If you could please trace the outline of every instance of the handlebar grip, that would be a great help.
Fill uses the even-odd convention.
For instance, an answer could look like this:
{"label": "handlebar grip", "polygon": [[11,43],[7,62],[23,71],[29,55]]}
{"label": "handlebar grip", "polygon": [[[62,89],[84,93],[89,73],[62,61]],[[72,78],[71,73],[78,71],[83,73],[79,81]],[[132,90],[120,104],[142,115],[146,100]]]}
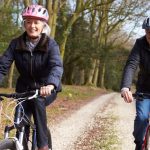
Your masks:
{"label": "handlebar grip", "polygon": [[146,93],[139,92],[132,94],[135,99],[141,101],[143,101],[144,98],[146,98],[150,99],[150,93]]}

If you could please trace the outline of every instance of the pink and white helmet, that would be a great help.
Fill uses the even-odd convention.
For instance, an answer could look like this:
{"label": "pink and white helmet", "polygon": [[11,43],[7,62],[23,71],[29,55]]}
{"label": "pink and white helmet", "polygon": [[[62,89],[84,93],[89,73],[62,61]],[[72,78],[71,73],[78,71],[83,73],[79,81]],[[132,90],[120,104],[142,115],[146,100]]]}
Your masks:
{"label": "pink and white helmet", "polygon": [[31,17],[35,18],[39,18],[37,19],[43,20],[47,22],[49,18],[49,17],[47,9],[40,5],[31,5],[29,6],[23,10],[22,15],[23,19],[28,18],[33,18]]}

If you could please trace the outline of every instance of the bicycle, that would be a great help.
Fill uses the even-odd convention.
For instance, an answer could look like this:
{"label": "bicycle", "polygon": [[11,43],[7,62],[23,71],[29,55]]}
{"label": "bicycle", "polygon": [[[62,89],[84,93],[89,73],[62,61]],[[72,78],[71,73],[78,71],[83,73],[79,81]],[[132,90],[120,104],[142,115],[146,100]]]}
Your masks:
{"label": "bicycle", "polygon": [[[144,137],[144,141],[142,146],[142,150],[150,150],[150,116],[148,122],[149,120],[149,124],[146,130],[145,136]],[[142,101],[144,97],[145,98],[149,98],[150,100],[150,94],[146,93],[137,93],[133,94],[133,97],[137,100],[138,100]]]}
{"label": "bicycle", "polygon": [[[17,103],[17,105],[14,117],[14,124],[12,125],[7,125],[5,126],[4,135],[4,139],[0,141],[0,150],[29,150],[29,143],[31,146],[31,150],[36,150],[37,146],[36,145],[37,141],[36,140],[36,127],[32,120],[28,118],[28,117],[23,111],[23,109],[21,103],[24,101],[35,99],[39,96],[39,90],[34,90],[36,91],[31,91],[23,93],[16,93],[6,94],[0,93],[0,101],[5,100],[1,97],[10,98],[14,98]],[[31,140],[27,140],[28,138],[25,132],[25,127],[28,126],[29,126],[31,131],[32,131],[32,136]],[[50,150],[52,150],[52,142],[50,130],[48,128],[48,134],[47,132],[48,138],[48,145]],[[10,137],[10,131],[14,130],[15,128],[16,132],[15,137]]]}

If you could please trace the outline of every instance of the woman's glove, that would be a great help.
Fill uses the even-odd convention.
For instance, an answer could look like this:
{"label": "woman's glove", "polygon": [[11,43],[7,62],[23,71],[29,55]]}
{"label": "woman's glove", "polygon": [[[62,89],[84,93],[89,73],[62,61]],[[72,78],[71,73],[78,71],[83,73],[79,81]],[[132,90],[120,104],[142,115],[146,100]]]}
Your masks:
{"label": "woman's glove", "polygon": [[122,88],[121,91],[121,95],[124,99],[125,102],[130,103],[134,100],[133,99],[132,92],[128,89],[130,88]]}

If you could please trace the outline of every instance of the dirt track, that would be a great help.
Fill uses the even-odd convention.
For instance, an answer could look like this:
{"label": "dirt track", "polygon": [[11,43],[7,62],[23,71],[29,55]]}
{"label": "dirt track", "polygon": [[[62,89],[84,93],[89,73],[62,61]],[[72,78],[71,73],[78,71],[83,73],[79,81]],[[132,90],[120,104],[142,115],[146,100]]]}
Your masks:
{"label": "dirt track", "polygon": [[120,99],[120,95],[116,95],[115,99],[114,100],[116,104],[115,106],[114,113],[114,114],[119,117],[118,118],[115,125],[116,125],[117,133],[118,136],[120,141],[121,141],[120,148],[120,150],[134,150],[134,142],[133,142],[134,140],[132,134],[134,125],[135,111],[135,106],[134,102],[130,104],[125,103],[121,97]]}
{"label": "dirt track", "polygon": [[[133,129],[133,124],[135,112],[134,107],[134,103],[130,104],[126,104],[120,96],[120,94],[116,93],[110,93],[112,94],[107,94],[95,99],[84,106],[79,110],[70,115],[69,117],[59,123],[52,126],[51,127],[52,136],[53,142],[53,150],[104,150],[108,148],[104,147],[98,148],[90,147],[89,142],[87,140],[84,144],[85,139],[89,139],[89,140],[94,139],[95,134],[101,134],[101,132],[98,127],[98,126],[102,126],[102,122],[98,121],[100,117],[106,118],[107,117],[111,115],[116,118],[114,122],[113,120],[113,125],[109,125],[115,127],[115,133],[117,136],[118,142],[111,145],[113,147],[108,149],[111,150],[133,150],[134,148],[132,133]],[[87,138],[89,131],[90,130],[94,129],[95,126],[97,130],[92,130],[95,132],[92,135],[91,139],[89,137]],[[107,123],[105,118],[105,124],[106,122]]]}

